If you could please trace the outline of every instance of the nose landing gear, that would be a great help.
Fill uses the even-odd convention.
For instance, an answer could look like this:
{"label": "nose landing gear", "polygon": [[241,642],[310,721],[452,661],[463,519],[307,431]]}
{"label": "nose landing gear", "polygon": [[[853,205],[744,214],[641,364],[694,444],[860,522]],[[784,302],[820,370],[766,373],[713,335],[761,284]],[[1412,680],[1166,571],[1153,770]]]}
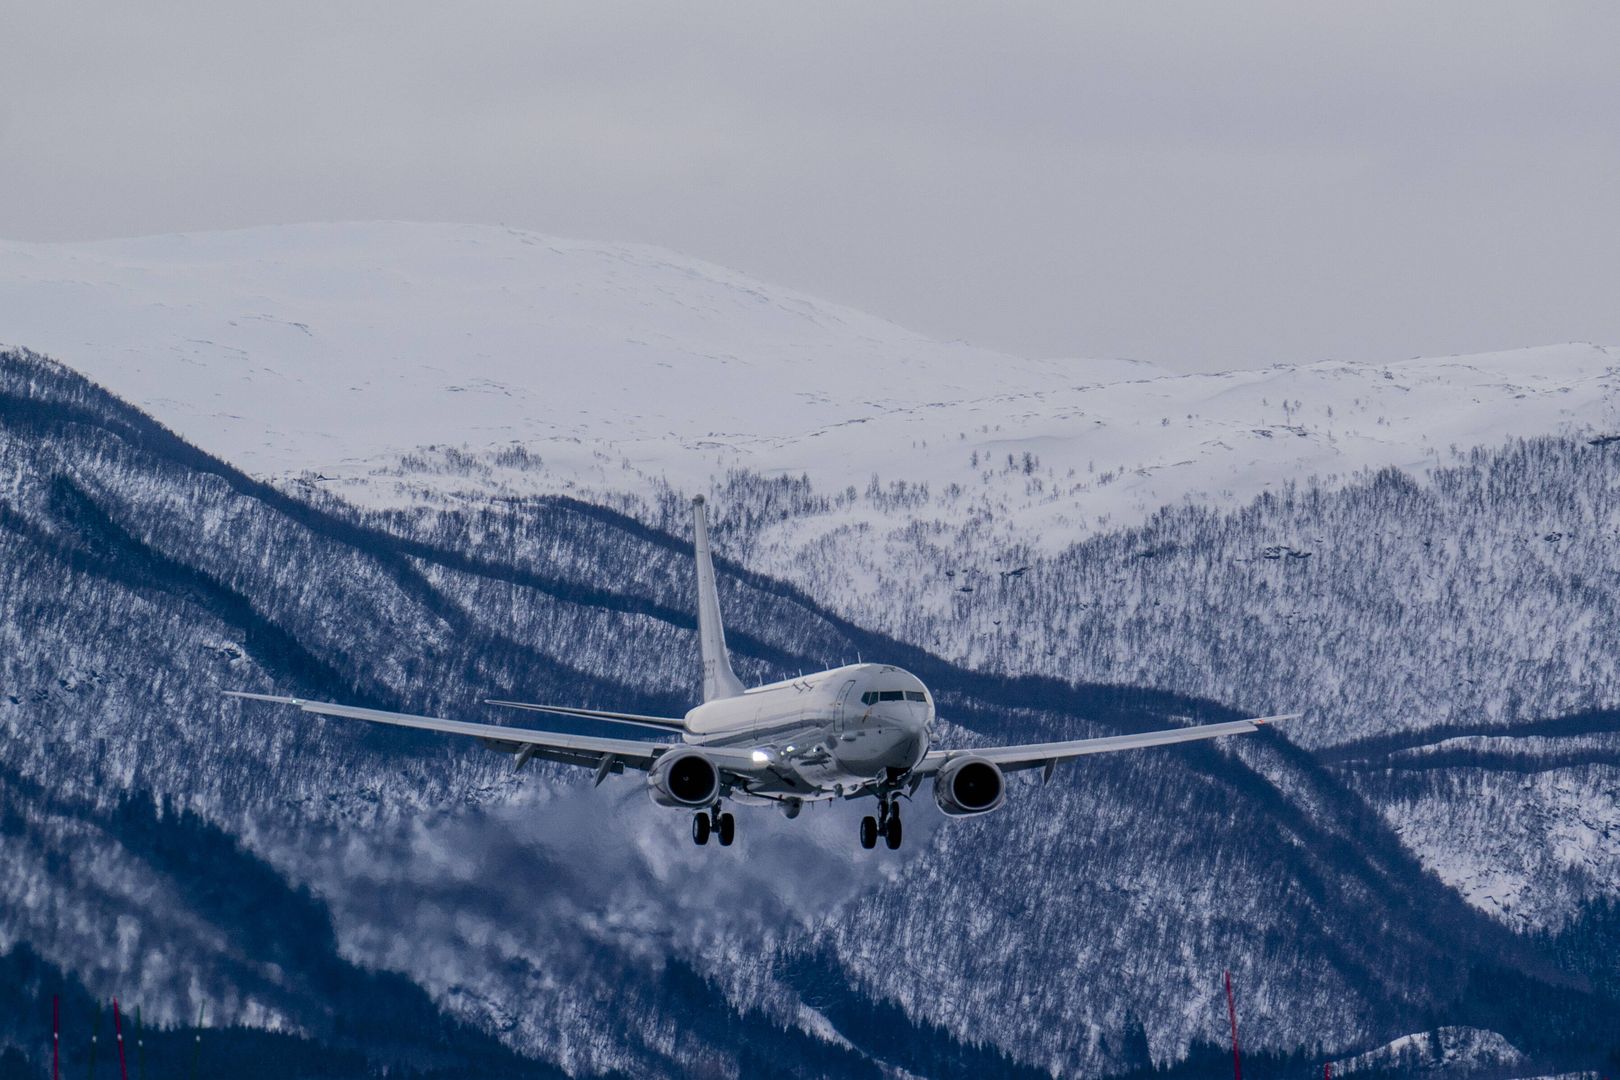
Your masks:
{"label": "nose landing gear", "polygon": [[692,827],[692,837],[695,845],[706,845],[711,835],[716,835],[721,846],[731,846],[735,837],[735,818],[730,812],[722,813],[717,805],[707,812],[700,811],[694,815]]}

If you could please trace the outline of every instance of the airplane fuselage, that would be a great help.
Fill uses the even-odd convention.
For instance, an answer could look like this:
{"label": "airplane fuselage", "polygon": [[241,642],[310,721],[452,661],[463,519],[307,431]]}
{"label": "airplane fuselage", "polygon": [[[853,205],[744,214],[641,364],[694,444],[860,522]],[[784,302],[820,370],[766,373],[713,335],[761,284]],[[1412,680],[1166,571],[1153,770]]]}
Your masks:
{"label": "airplane fuselage", "polygon": [[862,791],[912,770],[927,752],[935,719],[934,701],[921,680],[892,665],[855,664],[762,686],[736,696],[707,702],[687,712],[685,742],[690,745],[749,749],[768,775],[750,783],[748,792],[733,790],[729,796],[738,801],[805,801],[838,798]]}

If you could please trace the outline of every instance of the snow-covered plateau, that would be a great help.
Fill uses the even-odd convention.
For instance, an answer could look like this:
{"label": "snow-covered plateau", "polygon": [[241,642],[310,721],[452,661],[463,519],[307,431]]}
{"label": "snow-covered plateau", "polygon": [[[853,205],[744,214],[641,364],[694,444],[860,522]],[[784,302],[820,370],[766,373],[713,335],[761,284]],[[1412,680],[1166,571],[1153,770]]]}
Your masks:
{"label": "snow-covered plateau", "polygon": [[554,485],[641,488],[649,477],[696,490],[732,468],[809,477],[823,491],[866,485],[873,473],[940,491],[952,484],[977,488],[990,473],[988,497],[1017,503],[1027,533],[1062,546],[1103,522],[1124,525],[1187,497],[1240,501],[1292,477],[1347,475],[1388,464],[1413,469],[1513,436],[1609,430],[1620,424],[1620,351],[1579,343],[1483,355],[1372,363],[1343,358],[1215,374],[1173,376],[1150,364],[1121,360],[1025,359],[925,337],[868,315],[655,247],[578,242],[491,226],[367,223],[277,227],[77,244],[0,243],[0,339],[54,356],[158,417],[188,439],[259,476],[310,471],[349,479],[428,444],[486,450],[519,443],[552,464]]}

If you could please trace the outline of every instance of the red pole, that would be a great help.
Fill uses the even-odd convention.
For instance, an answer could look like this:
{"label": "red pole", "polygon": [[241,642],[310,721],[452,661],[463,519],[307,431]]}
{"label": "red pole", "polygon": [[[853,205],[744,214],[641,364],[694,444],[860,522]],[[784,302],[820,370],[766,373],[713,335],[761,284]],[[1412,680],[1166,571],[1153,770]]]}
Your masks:
{"label": "red pole", "polygon": [[1225,971],[1225,988],[1231,1029],[1235,1080],[1242,1080],[1240,1051],[1234,998],[1230,971]]}
{"label": "red pole", "polygon": [[121,1018],[117,998],[113,999],[116,1039],[122,1080],[128,1080],[128,1076],[124,1042],[121,1029]]}
{"label": "red pole", "polygon": [[60,1036],[60,1013],[59,1009],[60,1003],[59,996],[53,996],[53,1080],[60,1080],[59,1050]]}

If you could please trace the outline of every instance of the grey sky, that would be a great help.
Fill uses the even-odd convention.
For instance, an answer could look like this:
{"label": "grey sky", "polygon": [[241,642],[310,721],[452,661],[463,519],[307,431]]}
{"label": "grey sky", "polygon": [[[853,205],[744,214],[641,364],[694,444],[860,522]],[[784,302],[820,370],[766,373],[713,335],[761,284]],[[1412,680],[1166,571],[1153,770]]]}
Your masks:
{"label": "grey sky", "polygon": [[503,222],[566,235],[656,242],[863,308],[933,334],[1035,355],[1126,355],[1189,369],[1335,357],[1381,359],[1579,339],[1620,344],[1620,12],[1616,3],[911,4],[423,3],[0,3],[0,235],[15,239],[85,238],[302,220],[387,218]]}

